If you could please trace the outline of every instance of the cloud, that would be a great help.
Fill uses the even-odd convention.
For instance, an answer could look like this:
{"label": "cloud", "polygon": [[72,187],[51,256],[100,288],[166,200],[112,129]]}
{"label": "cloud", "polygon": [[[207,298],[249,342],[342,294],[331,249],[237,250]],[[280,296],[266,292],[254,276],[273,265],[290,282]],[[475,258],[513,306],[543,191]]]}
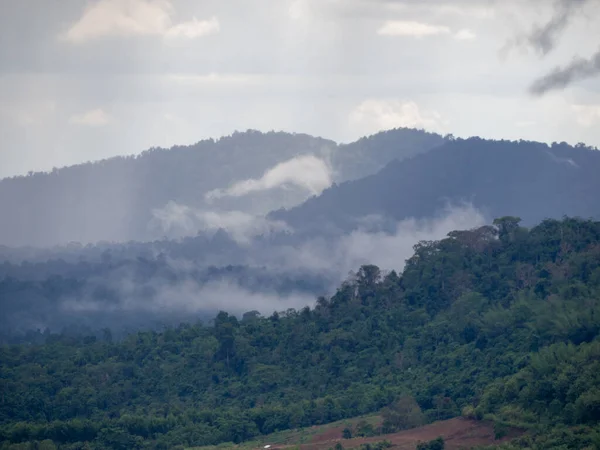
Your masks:
{"label": "cloud", "polygon": [[451,35],[458,40],[471,40],[476,38],[476,34],[472,31],[468,29],[462,29],[455,33],[447,26],[435,25],[413,21],[387,21],[377,30],[377,34],[384,36],[396,36],[422,38],[431,36],[442,35]]}
{"label": "cloud", "polygon": [[374,264],[383,269],[403,271],[405,261],[414,254],[413,246],[420,241],[436,240],[443,239],[451,231],[469,229],[484,225],[485,221],[482,214],[469,204],[462,206],[450,206],[437,217],[432,219],[422,220],[408,219],[398,222],[394,233],[371,233],[361,230],[357,230],[339,240],[337,253],[347,266],[343,268],[350,270],[365,264]]}
{"label": "cloud", "polygon": [[580,167],[573,159],[569,158],[564,158],[558,157],[551,152],[547,151],[548,156],[555,162],[569,165],[576,168],[580,168]]}
{"label": "cloud", "polygon": [[[500,54],[504,55],[513,48],[517,46],[528,46],[544,57],[555,49],[561,37],[576,14],[581,12],[589,0],[555,0],[552,17],[545,23],[541,25],[535,25],[529,34],[522,34],[511,40],[501,49]],[[600,73],[600,50],[588,59],[575,57],[571,63],[561,67],[556,67],[544,76],[538,78],[531,85],[528,92],[535,96],[541,96],[552,90],[564,89],[572,83],[578,81],[593,77]]]}
{"label": "cloud", "polygon": [[591,127],[600,124],[600,105],[572,105],[572,109],[575,114],[576,120],[578,124],[584,127]]}
{"label": "cloud", "polygon": [[239,182],[224,190],[219,189],[208,192],[205,197],[208,201],[227,196],[239,197],[247,195],[251,193],[289,186],[295,186],[303,189],[314,195],[318,194],[328,187],[332,184],[332,174],[331,169],[325,161],[313,155],[302,155],[278,164],[267,170],[261,178],[257,179],[250,179]]}
{"label": "cloud", "polygon": [[486,19],[494,16],[495,12],[492,2],[472,1],[429,0],[425,1],[405,0],[295,0],[292,4],[292,8],[304,12],[313,8],[319,8],[319,14],[337,18],[382,18],[415,16],[422,17],[442,16],[446,18],[459,17],[470,17],[478,19]]}
{"label": "cloud", "polygon": [[[442,240],[450,231],[469,229],[486,224],[484,216],[470,204],[449,205],[435,216],[429,219],[418,220],[411,218],[394,223],[388,228],[389,219],[378,216],[365,217],[357,229],[347,234],[306,237],[294,236],[294,231],[286,227],[285,223],[265,223],[263,219],[243,219],[239,222],[247,221],[248,226],[237,222],[242,214],[214,214],[212,229],[223,228],[243,238],[238,243],[245,245],[240,253],[233,254],[231,264],[244,264],[257,267],[266,267],[270,273],[295,273],[302,271],[321,274],[330,280],[332,292],[347,276],[350,270],[356,270],[363,264],[374,264],[383,269],[402,271],[406,259],[410,258],[414,253],[413,246],[422,240]],[[262,234],[265,229],[276,233],[284,229],[290,234],[293,243],[286,244],[282,243],[274,244],[268,240],[253,241],[252,237]],[[171,221],[181,221],[171,212]],[[227,264],[227,260],[220,260],[220,264]],[[214,262],[214,257],[209,257],[207,261]],[[372,231],[386,229],[392,231]]]}
{"label": "cloud", "polygon": [[[84,324],[97,329],[108,326],[114,330],[148,328],[160,325],[212,318],[217,310],[239,313],[255,309],[265,314],[314,304],[316,295],[333,293],[350,271],[357,271],[362,264],[377,264],[381,269],[402,271],[406,260],[414,254],[413,246],[419,242],[442,239],[452,230],[469,229],[485,224],[482,215],[469,204],[447,208],[436,217],[426,220],[409,219],[398,222],[392,232],[368,232],[385,220],[380,217],[365,218],[363,227],[343,236],[302,239],[294,245],[282,245],[270,240],[259,239],[231,254],[232,263],[224,262],[221,270],[215,267],[215,256],[227,252],[217,249],[203,261],[203,255],[196,255],[193,260],[177,257],[177,244],[172,242],[155,248],[155,259],[135,259],[107,267],[88,278],[76,296],[66,296],[58,300],[58,308],[53,304],[46,310],[27,310],[19,322],[31,327],[59,329],[70,323]],[[247,267],[225,267],[229,264],[243,265]]]}
{"label": "cloud", "polygon": [[110,122],[111,118],[108,114],[101,109],[98,108],[79,114],[74,115],[69,118],[69,124],[97,127],[105,126]]}
{"label": "cloud", "polygon": [[468,29],[464,29],[460,30],[454,35],[455,39],[460,40],[472,40],[476,38],[477,36],[474,32]]}
{"label": "cloud", "polygon": [[532,49],[542,56],[545,56],[554,50],[560,37],[568,26],[572,18],[575,14],[589,0],[558,0],[554,2],[553,13],[549,20],[543,24],[536,24],[529,33],[522,33],[507,42],[500,51],[500,55],[505,55],[516,47],[528,47]]}
{"label": "cloud", "polygon": [[143,312],[171,316],[178,316],[185,312],[188,316],[182,316],[181,320],[189,319],[189,314],[213,314],[217,311],[222,310],[235,314],[256,310],[265,315],[270,314],[275,311],[284,311],[290,308],[300,308],[314,305],[317,296],[301,293],[293,293],[286,295],[280,295],[274,292],[254,292],[244,288],[234,282],[216,281],[201,285],[192,279],[185,279],[175,284],[169,284],[164,280],[156,280],[145,285],[146,289],[150,288],[154,295],[140,298],[139,293],[141,286],[132,279],[124,279],[112,286],[117,295],[118,301],[110,302],[88,298],[72,298],[64,299],[60,305],[61,311],[80,314],[99,313],[138,313]]}
{"label": "cloud", "polygon": [[151,211],[153,218],[148,227],[172,238],[178,238],[197,234],[200,231],[215,231],[221,229],[225,230],[235,241],[241,244],[246,244],[254,237],[281,231],[289,231],[289,227],[283,221],[272,221],[260,216],[256,216],[238,211],[207,211],[170,201],[165,207]]}
{"label": "cloud", "polygon": [[387,21],[377,30],[377,34],[385,36],[407,36],[419,38],[443,34],[450,34],[451,32],[450,27],[435,25],[413,21]]}
{"label": "cloud", "polygon": [[518,38],[522,42],[524,41],[541,54],[545,55],[549,53],[554,49],[559,38],[568,25],[572,17],[577,10],[589,0],[560,0],[556,2],[555,12],[549,22],[543,25],[536,25],[529,35],[524,37]]}
{"label": "cloud", "polygon": [[218,32],[220,28],[217,18],[213,16],[210,20],[200,21],[194,17],[192,21],[175,24],[171,23],[174,9],[170,1],[166,0],[101,0],[88,6],[79,20],[70,27],[62,37],[67,41],[76,44],[105,37],[154,36],[161,36],[167,38],[185,37],[191,39]]}
{"label": "cloud", "polygon": [[384,130],[402,127],[413,128],[421,128],[440,131],[446,128],[445,122],[439,113],[435,111],[426,112],[422,111],[416,103],[412,101],[405,101],[378,99],[367,99],[360,104],[350,113],[350,121],[351,125],[360,127],[366,132],[372,133]]}
{"label": "cloud", "polygon": [[293,20],[301,20],[310,17],[311,8],[306,0],[292,0],[288,8],[288,16]]}
{"label": "cloud", "polygon": [[212,73],[199,75],[191,74],[171,74],[166,77],[169,82],[189,87],[201,87],[205,86],[211,88],[216,86],[233,87],[241,87],[245,88],[253,86],[263,85],[267,82],[275,82],[277,78],[270,78],[263,74],[226,73]]}
{"label": "cloud", "polygon": [[555,90],[562,89],[568,86],[574,82],[584,80],[600,74],[600,50],[588,59],[580,58],[574,59],[571,63],[563,67],[557,67],[549,73],[535,80],[530,87],[530,93],[537,96],[541,96],[550,91]]}
{"label": "cloud", "polygon": [[216,17],[212,17],[210,20],[200,21],[194,17],[192,21],[181,23],[171,27],[165,33],[166,38],[180,38],[180,37],[192,39],[216,33],[220,31],[220,24]]}
{"label": "cloud", "polygon": [[354,270],[365,264],[375,264],[382,269],[402,271],[406,260],[414,254],[413,246],[423,240],[438,240],[444,238],[450,231],[469,229],[486,224],[483,215],[470,204],[453,206],[449,205],[434,218],[423,220],[411,218],[396,223],[393,233],[368,231],[379,223],[385,223],[385,218],[372,216],[365,219],[366,228],[360,228],[348,234],[333,238],[313,238],[298,246],[272,250],[273,253],[280,252],[275,261],[275,267],[284,267],[288,270],[308,268],[330,274],[333,282],[332,289],[347,276],[349,271]]}
{"label": "cloud", "polygon": [[33,125],[38,125],[46,122],[56,114],[57,106],[56,102],[52,100],[38,100],[30,102],[0,102],[0,119],[6,123],[14,123],[19,126],[26,127]]}

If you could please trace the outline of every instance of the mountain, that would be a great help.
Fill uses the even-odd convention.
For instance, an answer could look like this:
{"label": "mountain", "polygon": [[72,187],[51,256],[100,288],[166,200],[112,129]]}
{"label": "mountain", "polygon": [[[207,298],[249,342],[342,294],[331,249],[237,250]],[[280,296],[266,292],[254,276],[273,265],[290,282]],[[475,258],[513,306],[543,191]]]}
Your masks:
{"label": "mountain", "polygon": [[170,149],[153,148],[137,156],[119,157],[55,170],[0,180],[0,244],[15,246],[47,246],[72,242],[124,241],[193,235],[204,227],[217,228],[224,224],[249,220],[247,215],[261,214],[283,206],[291,208],[335,181],[340,182],[374,173],[394,158],[404,158],[440,145],[445,141],[441,136],[416,130],[398,129],[360,140],[352,144],[339,146],[335,142],[302,134],[275,132],[263,133],[255,131],[237,132],[217,140],[208,139],[189,146],[177,146]]}
{"label": "mountain", "polygon": [[[265,317],[251,310],[240,319],[221,311],[209,325],[197,323],[156,331],[134,333],[115,342],[108,331],[98,336],[42,335],[38,344],[0,345],[0,449],[36,448],[161,449],[243,442],[260,435],[379,412],[382,420],[355,426],[329,438],[342,440],[358,433],[385,434],[460,415],[469,420],[489,422],[498,439],[520,429],[514,442],[501,444],[503,449],[594,449],[600,442],[600,222],[576,219],[546,220],[530,229],[521,226],[517,218],[506,217],[496,220],[497,227],[485,226],[467,231],[453,231],[443,240],[420,242],[402,273],[383,273],[377,266],[365,265],[329,298],[321,297],[314,308],[291,309]],[[428,448],[443,448],[443,442],[433,443]],[[343,445],[352,449],[353,441],[343,440]]]}
{"label": "mountain", "polygon": [[369,216],[378,216],[383,220],[388,219],[393,227],[397,221],[409,218],[420,219],[434,217],[448,205],[455,205],[467,202],[484,212],[487,218],[506,216],[519,216],[527,224],[533,224],[545,218],[559,218],[563,216],[600,217],[600,176],[600,152],[582,145],[575,147],[563,143],[550,145],[532,142],[493,141],[476,138],[454,140],[432,150],[402,161],[393,161],[376,174],[357,180],[335,185],[297,207],[275,211],[268,215],[270,219],[284,221],[294,229],[315,232],[334,226],[344,231],[355,229]]}
{"label": "mountain", "polygon": [[[155,330],[189,319],[209,319],[220,307],[239,316],[246,308],[269,314],[275,310],[314,304],[316,297],[332,293],[347,274],[364,264],[376,264],[384,270],[402,270],[418,241],[438,240],[454,229],[470,229],[492,221],[493,217],[520,216],[527,225],[548,217],[576,216],[599,217],[599,152],[582,146],[553,145],[525,142],[489,141],[480,139],[452,140],[414,130],[387,131],[319,154],[317,148],[327,142],[304,135],[241,133],[208,145],[204,158],[214,157],[212,151],[230,152],[244,143],[252,154],[260,152],[259,145],[280,143],[295,152],[307,147],[329,165],[332,180],[356,177],[359,171],[376,173],[357,180],[342,181],[295,208],[276,211],[266,218],[243,212],[244,205],[227,204],[230,210],[218,210],[223,204],[208,204],[202,194],[194,201],[192,186],[201,179],[186,180],[185,176],[164,177],[164,173],[178,173],[186,162],[191,168],[204,152],[193,148],[152,151],[139,157],[125,160],[133,169],[144,163],[156,169],[167,189],[150,185],[144,201],[168,202],[159,212],[148,204],[125,211],[141,236],[152,237],[149,227],[157,218],[170,225],[168,230],[181,238],[65,245],[48,248],[17,248],[0,246],[0,340],[12,343],[40,330],[96,333],[110,326],[116,335],[139,330]],[[106,199],[106,214],[117,227],[122,222],[113,216],[121,214],[118,194]],[[63,218],[49,214],[48,220],[34,222],[40,229],[58,227]],[[248,203],[249,211],[261,202],[251,193],[226,201]],[[285,195],[294,190],[286,186],[262,192],[273,202],[279,191]],[[77,222],[65,222],[65,230],[95,233]],[[234,169],[214,161],[211,174]],[[273,151],[269,161],[258,164],[255,173],[278,157]],[[86,166],[91,173],[102,168],[101,163]],[[166,162],[156,166],[147,162],[160,157]],[[81,209],[76,207],[65,216],[81,214]],[[124,161],[112,160],[106,164],[118,167]],[[9,216],[0,226],[8,225],[16,218]],[[166,161],[182,161],[170,168]],[[48,198],[48,205],[63,196]],[[299,168],[286,166],[286,174]],[[243,161],[245,153],[238,151],[238,159]],[[405,159],[388,162],[395,155]],[[314,179],[310,171],[301,175]],[[38,211],[22,210],[34,216]],[[202,226],[213,228],[198,232]]]}

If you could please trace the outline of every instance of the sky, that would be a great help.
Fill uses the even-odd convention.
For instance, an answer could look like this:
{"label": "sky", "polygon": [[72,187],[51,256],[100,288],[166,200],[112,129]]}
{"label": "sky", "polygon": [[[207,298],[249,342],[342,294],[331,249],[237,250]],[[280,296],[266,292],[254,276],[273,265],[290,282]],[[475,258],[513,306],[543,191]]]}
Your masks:
{"label": "sky", "polygon": [[90,0],[0,0],[0,178],[126,154],[136,154],[151,147],[187,144],[248,129],[303,132],[345,142],[386,129],[404,126],[463,136],[583,143],[600,147],[600,58],[600,1],[594,0]]}

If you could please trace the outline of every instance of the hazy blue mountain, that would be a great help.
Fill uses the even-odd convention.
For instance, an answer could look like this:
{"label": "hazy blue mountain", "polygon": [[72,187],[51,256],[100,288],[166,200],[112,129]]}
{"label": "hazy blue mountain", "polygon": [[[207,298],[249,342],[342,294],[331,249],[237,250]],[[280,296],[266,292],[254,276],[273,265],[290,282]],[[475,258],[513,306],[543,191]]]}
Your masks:
{"label": "hazy blue mountain", "polygon": [[469,202],[491,219],[509,215],[521,217],[525,224],[533,224],[545,218],[559,218],[563,216],[600,217],[600,152],[582,145],[575,147],[563,143],[550,145],[532,142],[493,141],[476,138],[453,140],[438,148],[403,161],[393,161],[376,174],[357,180],[336,185],[295,208],[275,211],[268,216],[272,219],[283,220],[298,231],[315,232],[333,226],[345,231],[356,228],[365,216],[377,215],[393,224],[405,218],[430,218],[440,213],[446,206]]}
{"label": "hazy blue mountain", "polygon": [[[148,240],[154,238],[193,235],[204,226],[217,227],[223,222],[239,221],[239,213],[262,214],[280,207],[289,207],[299,204],[311,195],[310,191],[289,182],[274,187],[268,183],[256,189],[256,180],[278,165],[303,156],[313,156],[325,174],[315,174],[313,170],[291,165],[280,167],[273,178],[291,176],[304,180],[321,176],[316,181],[317,187],[328,180],[338,182],[361,177],[375,172],[394,158],[401,159],[438,146],[445,141],[441,136],[415,130],[399,129],[364,138],[352,144],[339,146],[333,141],[306,135],[277,132],[262,133],[256,131],[238,132],[217,140],[205,140],[190,146],[177,146],[170,149],[153,148],[137,156],[119,157],[54,170],[49,173],[33,173],[27,176],[9,178],[0,181],[0,244],[15,246],[43,246],[73,242]],[[254,190],[244,195],[224,196],[208,201],[205,195],[214,190],[225,191],[237,183]],[[233,210],[237,215],[222,216]],[[218,213],[207,216],[212,210]]]}

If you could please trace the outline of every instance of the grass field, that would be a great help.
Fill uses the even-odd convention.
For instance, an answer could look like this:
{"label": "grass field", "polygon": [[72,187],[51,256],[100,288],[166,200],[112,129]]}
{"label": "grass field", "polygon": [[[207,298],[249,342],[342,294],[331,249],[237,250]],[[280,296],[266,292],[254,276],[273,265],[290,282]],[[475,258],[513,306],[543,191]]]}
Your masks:
{"label": "grass field", "polygon": [[208,447],[196,447],[190,450],[258,449],[270,444],[270,450],[282,449],[315,450],[327,450],[335,446],[337,442],[341,443],[345,449],[358,449],[363,444],[386,440],[390,442],[395,450],[414,450],[418,443],[435,439],[440,436],[444,438],[446,450],[468,449],[475,446],[490,445],[511,439],[516,436],[513,432],[500,441],[495,440],[493,427],[492,423],[457,418],[437,422],[417,428],[396,433],[364,438],[342,439],[342,430],[347,427],[353,427],[363,419],[375,426],[380,423],[380,416],[365,416],[297,430],[289,430],[265,436],[255,440],[236,445],[231,443]]}

